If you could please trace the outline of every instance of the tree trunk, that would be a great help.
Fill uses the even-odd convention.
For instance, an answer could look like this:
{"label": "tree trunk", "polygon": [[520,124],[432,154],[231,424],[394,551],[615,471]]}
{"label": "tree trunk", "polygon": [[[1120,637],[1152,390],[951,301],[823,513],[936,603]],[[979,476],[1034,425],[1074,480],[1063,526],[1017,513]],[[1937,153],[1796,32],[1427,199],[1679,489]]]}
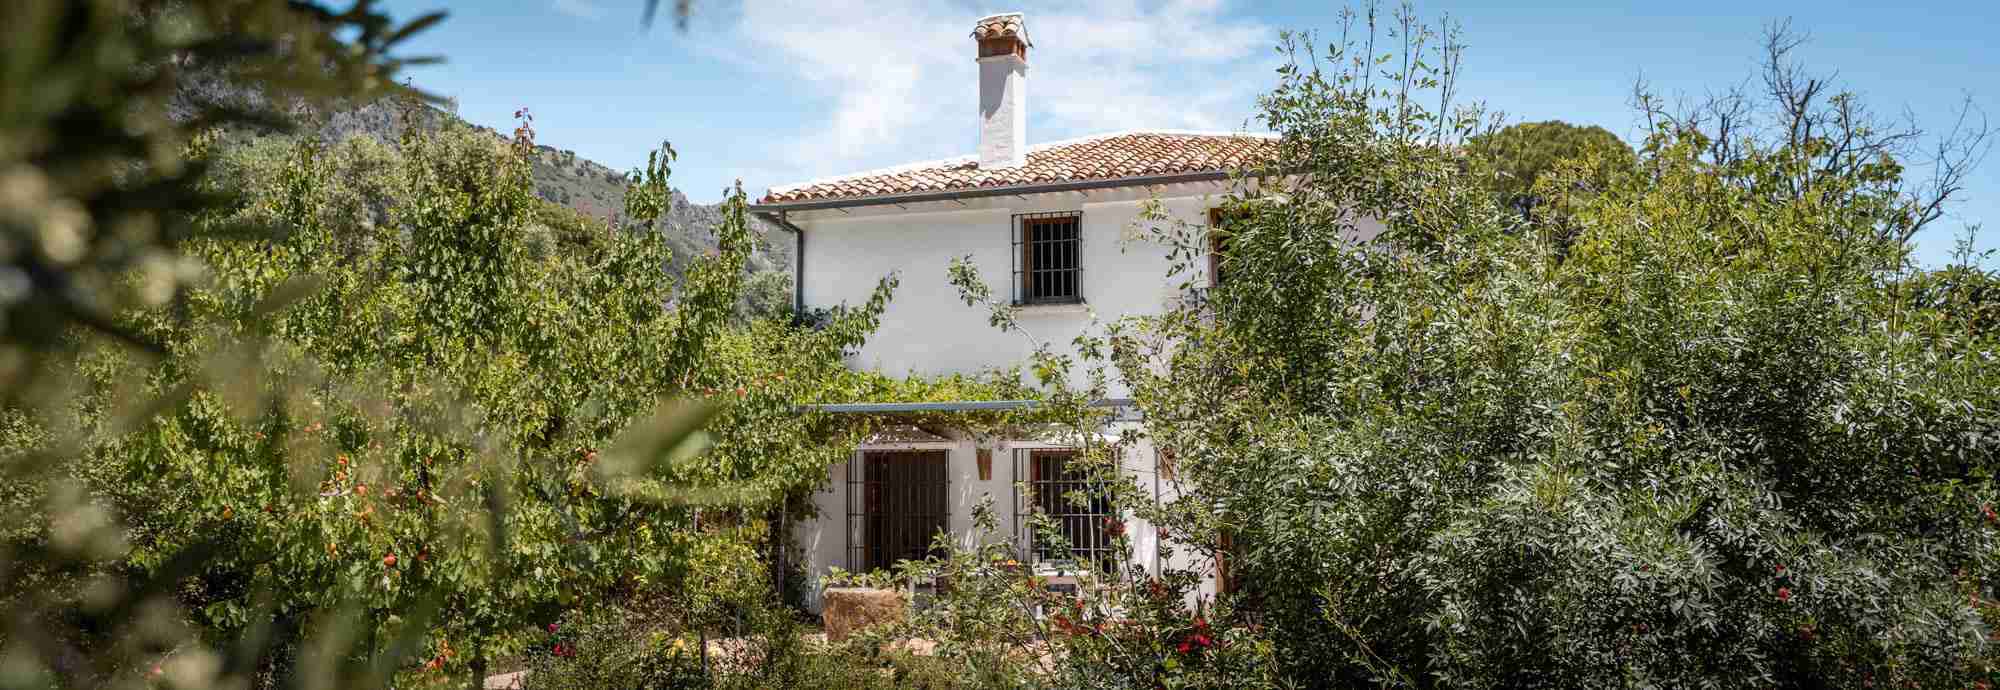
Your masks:
{"label": "tree trunk", "polygon": [[484,654],[483,648],[476,648],[474,655],[469,664],[471,682],[469,687],[473,690],[484,690],[487,673],[487,660]]}
{"label": "tree trunk", "polygon": [[789,498],[781,500],[778,506],[772,510],[767,523],[770,527],[771,556],[769,560],[771,580],[775,599],[783,603],[785,595],[785,546],[786,540],[785,519],[788,509]]}

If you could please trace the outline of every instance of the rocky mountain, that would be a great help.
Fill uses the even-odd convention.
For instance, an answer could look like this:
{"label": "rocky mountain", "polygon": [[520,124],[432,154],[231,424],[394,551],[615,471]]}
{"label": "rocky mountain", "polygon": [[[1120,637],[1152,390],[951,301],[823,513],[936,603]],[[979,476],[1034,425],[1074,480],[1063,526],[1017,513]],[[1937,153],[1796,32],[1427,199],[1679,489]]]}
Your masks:
{"label": "rocky mountain", "polygon": [[[622,213],[625,189],[625,174],[570,151],[539,143],[531,171],[537,196],[600,219],[612,219]],[[315,132],[329,143],[355,136],[367,136],[391,145],[398,141],[408,121],[430,129],[454,120],[496,137],[508,136],[489,128],[463,122],[450,102],[443,108],[405,104],[394,99],[379,99],[370,103],[322,111],[293,107],[292,114],[303,130]],[[719,204],[695,204],[677,190],[662,229],[677,258],[669,270],[678,272],[688,258],[714,248],[717,241],[710,230],[723,218]],[[252,108],[264,103],[262,95],[214,71],[196,70],[188,76],[170,109],[180,117],[192,117],[198,103],[220,103]],[[792,237],[753,215],[749,220],[753,234],[762,240],[746,268],[751,273],[790,271],[794,249]]]}

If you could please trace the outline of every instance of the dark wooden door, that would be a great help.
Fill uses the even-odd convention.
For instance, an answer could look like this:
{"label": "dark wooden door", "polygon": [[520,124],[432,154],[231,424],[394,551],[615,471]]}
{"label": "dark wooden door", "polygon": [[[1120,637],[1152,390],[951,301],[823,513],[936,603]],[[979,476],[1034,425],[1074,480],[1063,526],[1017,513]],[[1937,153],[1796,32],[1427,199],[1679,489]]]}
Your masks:
{"label": "dark wooden door", "polygon": [[947,452],[942,450],[919,450],[915,451],[868,451],[864,453],[863,506],[864,568],[884,569],[903,559],[921,559],[931,554],[935,535],[948,527],[948,507]]}

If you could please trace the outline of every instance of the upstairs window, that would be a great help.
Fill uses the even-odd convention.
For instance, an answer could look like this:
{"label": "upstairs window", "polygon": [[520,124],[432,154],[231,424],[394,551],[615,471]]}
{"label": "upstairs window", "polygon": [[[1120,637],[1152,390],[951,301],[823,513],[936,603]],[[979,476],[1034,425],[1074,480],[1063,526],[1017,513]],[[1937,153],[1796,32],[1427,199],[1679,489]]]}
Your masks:
{"label": "upstairs window", "polygon": [[1082,302],[1081,285],[1080,212],[1054,212],[1017,215],[1014,219],[1015,292],[1014,299],[1015,304],[1061,304]]}

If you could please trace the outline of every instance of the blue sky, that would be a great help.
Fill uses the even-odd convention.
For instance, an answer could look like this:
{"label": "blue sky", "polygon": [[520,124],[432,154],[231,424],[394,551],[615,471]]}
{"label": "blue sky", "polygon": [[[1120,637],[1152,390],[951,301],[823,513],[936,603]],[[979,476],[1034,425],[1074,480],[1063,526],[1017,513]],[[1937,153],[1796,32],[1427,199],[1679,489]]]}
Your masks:
{"label": "blue sky", "polygon": [[[755,198],[768,187],[828,175],[970,153],[975,147],[976,81],[969,27],[979,15],[1025,10],[1032,38],[1029,137],[1033,142],[1135,128],[1242,129],[1249,125],[1256,95],[1273,84],[1274,46],[1279,29],[1334,29],[1340,3],[1203,0],[973,3],[954,0],[699,0],[686,33],[664,20],[647,31],[638,26],[643,0],[390,0],[388,8],[402,18],[433,9],[451,10],[452,18],[413,41],[409,52],[442,54],[449,62],[411,71],[416,84],[457,99],[460,116],[506,132],[517,107],[531,108],[540,141],[623,170],[643,163],[647,149],[669,139],[680,154],[672,182],[698,201],[714,201],[737,178]],[[1986,2],[1579,2],[1543,4],[1439,1],[1417,7],[1427,18],[1446,13],[1463,23],[1468,48],[1462,93],[1521,122],[1554,119],[1600,125],[1631,140],[1638,132],[1629,104],[1632,81],[1642,75],[1658,93],[1697,96],[1752,76],[1762,23],[1787,17],[1813,37],[1799,55],[1888,114],[1907,108],[1928,128],[1939,129],[1966,93],[2000,126],[2000,11]],[[1919,259],[1934,265],[1947,259],[1962,225],[1985,223],[1979,246],[2000,248],[2000,155],[1989,156],[1950,215],[1918,239]]]}

